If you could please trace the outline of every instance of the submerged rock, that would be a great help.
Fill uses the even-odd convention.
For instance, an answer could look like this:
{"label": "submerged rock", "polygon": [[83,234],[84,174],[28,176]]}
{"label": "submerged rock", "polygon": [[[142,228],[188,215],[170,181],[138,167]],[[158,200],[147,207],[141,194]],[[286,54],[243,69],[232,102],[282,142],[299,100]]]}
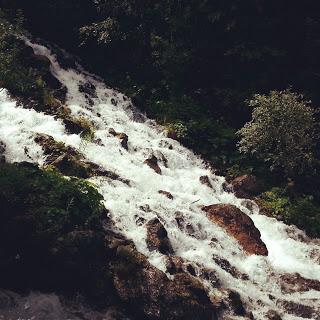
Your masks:
{"label": "submerged rock", "polygon": [[5,154],[6,147],[5,143],[0,140],[0,163],[3,162],[5,162],[5,157],[4,152]]}
{"label": "submerged rock", "polygon": [[173,197],[171,193],[167,191],[161,190],[159,190],[158,193],[163,195],[167,197],[168,199],[173,200]]}
{"label": "submerged rock", "polygon": [[199,179],[200,182],[205,185],[209,187],[209,188],[213,188],[213,187],[210,181],[208,176],[201,176]]}
{"label": "submerged rock", "polygon": [[144,161],[145,165],[146,164],[158,174],[162,174],[161,169],[158,164],[158,160],[154,155]]}
{"label": "submerged rock", "polygon": [[293,273],[295,274],[286,274],[282,276],[281,277],[281,288],[284,293],[290,293],[307,291],[312,290],[320,291],[320,281],[312,279],[307,279],[303,277],[298,273]]}
{"label": "submerged rock", "polygon": [[173,253],[173,249],[169,240],[167,232],[165,228],[158,218],[155,218],[151,220],[146,224],[147,232],[147,238],[146,240],[149,250],[158,250],[160,253],[165,254],[171,254]]}
{"label": "submerged rock", "polygon": [[208,217],[212,222],[217,224],[222,228],[226,229],[227,233],[234,237],[248,254],[264,255],[268,255],[268,251],[265,245],[261,239],[261,235],[259,231],[255,226],[253,222],[250,217],[243,213],[241,210],[234,206],[229,204],[217,204],[208,206],[202,208],[202,210],[206,212]]}
{"label": "submerged rock", "polygon": [[118,133],[112,128],[110,128],[109,131],[109,133],[118,138],[120,141],[121,146],[126,150],[128,150],[128,138],[127,134],[123,133]]}
{"label": "submerged rock", "polygon": [[316,311],[313,307],[299,303],[293,301],[289,301],[281,300],[277,302],[277,304],[282,306],[288,313],[299,317],[310,319],[319,319],[313,317],[316,315]]}
{"label": "submerged rock", "polygon": [[249,279],[247,275],[242,273],[236,268],[230,264],[230,262],[216,255],[213,255],[213,259],[217,265],[221,267],[224,270],[229,273],[235,278],[244,280],[248,280]]}

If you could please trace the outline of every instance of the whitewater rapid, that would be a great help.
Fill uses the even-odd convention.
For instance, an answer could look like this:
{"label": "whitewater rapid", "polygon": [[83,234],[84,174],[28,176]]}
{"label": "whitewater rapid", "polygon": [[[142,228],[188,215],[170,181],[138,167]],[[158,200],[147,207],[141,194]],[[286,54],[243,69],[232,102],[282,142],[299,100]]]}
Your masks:
{"label": "whitewater rapid", "polygon": [[[225,287],[239,292],[248,310],[252,311],[255,319],[265,319],[265,312],[271,309],[278,311],[284,320],[302,319],[288,313],[279,301],[286,300],[312,306],[316,311],[313,319],[317,319],[316,312],[320,313],[320,292],[314,290],[283,295],[280,276],[286,273],[300,273],[304,278],[320,280],[320,244],[318,240],[311,240],[296,228],[260,214],[257,206],[248,200],[236,198],[233,193],[224,191],[224,178],[215,175],[200,158],[174,140],[168,138],[163,128],[136,111],[129,99],[115,90],[109,88],[97,77],[88,73],[81,69],[63,69],[59,64],[55,55],[46,47],[28,42],[36,54],[45,56],[50,60],[52,74],[68,89],[66,105],[70,108],[73,117],[82,117],[93,123],[95,140],[99,139],[99,144],[82,140],[80,134],[68,134],[62,121],[56,117],[19,106],[9,96],[5,89],[0,89],[0,138],[7,146],[5,155],[8,162],[28,161],[43,165],[46,159],[42,149],[34,140],[36,133],[50,134],[55,140],[76,148],[90,161],[130,181],[129,185],[119,181],[101,177],[90,178],[104,197],[105,205],[117,227],[136,244],[138,250],[147,256],[152,264],[161,270],[166,271],[164,256],[158,252],[148,250],[145,239],[147,231],[145,223],[157,216],[165,227],[175,253],[193,265],[199,276],[204,268],[214,270]],[[236,206],[249,215],[261,233],[261,238],[268,248],[269,253],[267,257],[247,255],[235,239],[229,236],[223,229],[209,221],[199,206],[226,202]],[[212,258],[215,255],[227,260],[242,273],[248,275],[249,280],[237,279],[217,265]],[[119,139],[109,133],[110,127],[129,136],[128,151],[121,147]],[[162,174],[158,174],[143,162],[152,155],[164,160],[159,162]],[[95,86],[95,94],[89,97],[86,93],[80,92],[79,86],[88,85]],[[182,216],[189,229],[180,229],[176,221],[177,212]],[[213,187],[210,188],[199,181],[200,176],[208,176]],[[209,281],[202,280],[208,291],[218,294]],[[174,195],[172,200],[157,192],[162,189]]]}

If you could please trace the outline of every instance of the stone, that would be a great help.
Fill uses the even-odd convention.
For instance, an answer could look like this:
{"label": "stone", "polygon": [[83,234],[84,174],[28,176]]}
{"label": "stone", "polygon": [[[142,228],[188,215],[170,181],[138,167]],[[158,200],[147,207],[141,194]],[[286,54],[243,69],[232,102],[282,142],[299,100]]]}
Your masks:
{"label": "stone", "polygon": [[256,177],[252,175],[247,174],[238,177],[231,181],[230,185],[232,190],[237,197],[242,198],[251,198],[254,196],[258,195],[261,191],[262,190],[260,185],[258,182]]}
{"label": "stone", "polygon": [[205,185],[209,187],[209,188],[213,188],[208,176],[201,176],[199,179],[200,182]]}
{"label": "stone", "polygon": [[154,155],[150,157],[143,162],[146,164],[158,174],[162,175],[160,174],[162,173],[161,169],[158,164],[158,160]]}
{"label": "stone", "polygon": [[112,263],[113,282],[118,295],[123,303],[129,306],[138,319],[157,320],[163,319],[172,320],[216,320],[218,311],[216,307],[211,302],[200,281],[186,273],[178,273],[174,275],[172,280],[169,280],[164,273],[150,264],[145,256],[138,252],[132,245],[118,247],[116,257]]}
{"label": "stone", "polygon": [[118,138],[120,141],[121,146],[125,149],[128,150],[128,136],[124,133],[118,133],[112,128],[110,128],[109,131],[110,134]]}
{"label": "stone", "polygon": [[295,274],[285,274],[281,276],[281,288],[284,293],[305,292],[311,290],[320,291],[320,281],[312,279],[307,279],[303,277],[298,273],[293,273]]}
{"label": "stone", "polygon": [[259,231],[255,226],[253,222],[249,216],[248,216],[235,206],[228,204],[216,204],[208,206],[202,208],[207,214],[208,219],[217,224],[221,227],[225,229],[228,234],[234,237],[248,254],[264,255],[268,255],[268,251],[265,245],[261,239],[261,235]]}
{"label": "stone", "polygon": [[160,253],[165,254],[173,254],[173,249],[169,240],[167,232],[165,228],[158,218],[155,218],[151,220],[146,224],[147,230],[147,238],[146,240],[149,250],[158,250]]}
{"label": "stone", "polygon": [[4,163],[5,161],[5,156],[4,154],[6,150],[6,144],[2,141],[0,139],[0,163]]}
{"label": "stone", "polygon": [[168,199],[173,200],[174,199],[171,193],[167,191],[161,190],[159,190],[158,193],[163,195],[167,197]]}

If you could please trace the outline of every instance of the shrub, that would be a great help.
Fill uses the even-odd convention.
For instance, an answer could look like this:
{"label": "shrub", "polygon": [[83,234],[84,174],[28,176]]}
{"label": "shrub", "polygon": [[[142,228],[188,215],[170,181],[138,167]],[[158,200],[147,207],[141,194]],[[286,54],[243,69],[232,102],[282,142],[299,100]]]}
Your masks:
{"label": "shrub", "polygon": [[249,106],[253,107],[252,120],[246,124],[238,133],[241,138],[239,145],[240,152],[251,155],[266,162],[269,166],[271,170],[278,170],[286,176],[295,176],[303,173],[308,169],[312,168],[314,161],[314,156],[313,149],[315,141],[315,123],[314,112],[307,102],[303,100],[303,96],[286,89],[285,91],[272,91],[267,95],[254,95],[252,100],[248,102]]}
{"label": "shrub", "polygon": [[280,218],[288,224],[293,224],[306,232],[311,237],[320,237],[320,204],[314,200],[313,196],[307,195],[290,195],[290,188],[283,188],[275,187],[262,194],[259,204],[263,210],[267,211],[270,214]]}
{"label": "shrub", "polygon": [[[104,234],[101,221],[104,208],[101,201],[102,197],[93,186],[85,181],[77,179],[67,179],[53,170],[43,171],[30,164],[0,164],[0,244],[0,282],[9,288],[23,290],[33,289],[37,290],[80,291],[86,294],[94,296],[101,293],[97,289],[98,280],[106,276],[105,272],[107,267],[105,259]],[[107,290],[104,286],[101,290]]]}

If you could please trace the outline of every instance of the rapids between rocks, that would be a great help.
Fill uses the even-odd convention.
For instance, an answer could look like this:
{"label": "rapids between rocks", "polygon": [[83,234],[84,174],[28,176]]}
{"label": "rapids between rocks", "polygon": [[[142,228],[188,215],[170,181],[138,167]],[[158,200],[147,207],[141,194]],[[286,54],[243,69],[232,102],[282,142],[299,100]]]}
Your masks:
{"label": "rapids between rocks", "polygon": [[[124,180],[114,180],[104,176],[97,176],[90,178],[104,197],[106,206],[112,219],[123,234],[134,242],[138,250],[147,256],[152,265],[167,273],[166,256],[158,250],[151,250],[146,241],[148,221],[157,218],[166,230],[174,255],[180,257],[191,266],[194,274],[200,278],[209,293],[220,295],[215,286],[203,276],[205,270],[212,270],[219,280],[221,287],[238,292],[247,310],[252,312],[254,319],[268,319],[267,313],[274,309],[284,320],[304,319],[319,319],[320,309],[320,292],[314,289],[300,287],[295,281],[295,290],[283,290],[284,284],[290,287],[290,282],[284,275],[298,273],[305,279],[320,281],[320,240],[311,240],[295,227],[286,225],[272,218],[260,214],[257,206],[249,200],[237,198],[233,193],[223,190],[224,178],[214,174],[200,158],[174,140],[167,137],[164,129],[138,112],[127,97],[115,90],[109,88],[97,77],[88,73],[81,68],[61,68],[55,55],[47,47],[27,41],[37,55],[45,56],[50,60],[52,73],[67,89],[67,106],[71,111],[71,116],[92,122],[94,127],[94,139],[90,141],[84,140],[80,133],[76,134],[69,133],[61,119],[17,105],[4,89],[0,90],[0,140],[6,144],[5,156],[7,161],[12,162],[28,161],[43,165],[46,159],[43,149],[34,140],[37,134],[46,134],[51,136],[57,141],[74,148],[84,154],[87,161],[93,163],[106,170],[113,172]],[[234,238],[220,226],[209,220],[201,207],[220,203],[231,204],[237,207],[250,217],[261,234],[261,238],[268,250],[268,256],[248,255]],[[52,309],[62,308],[56,297],[50,296],[50,301],[54,301]],[[200,177],[208,177],[206,185],[202,183]],[[33,302],[38,296],[32,296]]]}

